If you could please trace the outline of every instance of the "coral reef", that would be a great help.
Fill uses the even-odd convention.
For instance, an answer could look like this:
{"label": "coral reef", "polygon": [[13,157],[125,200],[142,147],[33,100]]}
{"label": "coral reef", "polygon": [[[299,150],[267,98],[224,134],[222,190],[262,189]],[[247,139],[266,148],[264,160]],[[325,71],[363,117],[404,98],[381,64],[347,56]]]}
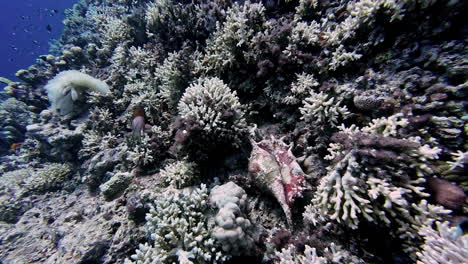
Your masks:
{"label": "coral reef", "polygon": [[12,144],[24,142],[23,141],[25,138],[25,131],[24,127],[27,125],[35,122],[37,118],[37,115],[28,109],[28,105],[23,102],[19,101],[14,98],[8,98],[0,103],[0,152],[4,154],[9,150]]}
{"label": "coral reef", "polygon": [[209,199],[211,204],[219,210],[215,217],[216,226],[213,230],[213,237],[221,244],[224,251],[234,256],[246,255],[253,242],[252,237],[249,237],[249,228],[251,228],[251,224],[244,214],[247,206],[247,195],[244,190],[233,182],[229,182],[222,185],[216,186],[211,190]]}
{"label": "coral reef", "polygon": [[180,118],[184,121],[184,125],[178,129],[178,133],[188,134],[182,142],[179,143],[190,149],[199,148],[205,151],[214,148],[219,148],[220,145],[229,144],[234,146],[238,146],[242,143],[242,138],[246,136],[248,128],[245,118],[245,110],[243,106],[239,101],[236,92],[231,90],[223,81],[217,78],[202,78],[187,88],[178,105],[178,113]]}
{"label": "coral reef", "polygon": [[166,166],[160,171],[160,175],[166,183],[179,189],[185,187],[193,185],[193,184],[197,179],[196,163],[190,162],[184,160],[182,161],[177,161]]}
{"label": "coral reef", "polygon": [[339,263],[352,263],[356,264],[360,263],[364,263],[363,260],[356,257],[351,254],[334,243],[331,243],[330,246],[324,249],[324,257],[319,256],[316,249],[306,245],[303,254],[298,254],[295,249],[293,245],[276,252],[276,257],[278,261],[274,263],[282,264],[292,263],[299,264],[316,264]]}
{"label": "coral reef", "polygon": [[435,229],[428,225],[423,227],[419,230],[420,235],[424,237],[425,241],[422,247],[422,251],[417,253],[418,259],[417,264],[442,263],[463,263],[468,257],[468,250],[466,247],[468,236],[459,233],[459,227],[450,227],[448,222],[436,222],[436,227]]}
{"label": "coral reef", "polygon": [[460,221],[467,213],[467,115],[468,77],[465,16],[468,1],[351,0],[331,1],[306,0],[264,1],[79,0],[66,14],[62,36],[32,65],[16,72],[18,82],[2,80],[8,85],[0,95],[0,260],[6,263],[336,263],[415,263],[456,262],[463,258],[467,247]]}
{"label": "coral reef", "polygon": [[114,199],[117,195],[125,190],[131,182],[132,176],[130,173],[117,173],[114,175],[107,181],[100,186],[100,191],[101,189],[102,194],[106,199],[110,200]]}
{"label": "coral reef", "polygon": [[39,194],[62,189],[62,188],[68,184],[65,182],[71,180],[72,172],[72,167],[66,164],[53,163],[51,164],[45,164],[40,168],[35,168],[29,167],[22,169],[13,170],[5,173],[0,177],[1,181],[0,203],[1,221],[4,221],[8,223],[14,223],[18,221],[21,216],[33,206],[31,196],[34,194]]}
{"label": "coral reef", "polygon": [[228,258],[217,249],[215,241],[211,236],[211,230],[212,228],[205,218],[205,212],[208,208],[208,192],[206,186],[204,185],[184,193],[173,193],[156,201],[146,216],[147,222],[146,226],[151,240],[151,244],[141,244],[135,255],[131,256],[134,261],[126,260],[127,263],[145,263],[149,262],[166,263],[173,263],[176,261],[179,263],[221,263]]}

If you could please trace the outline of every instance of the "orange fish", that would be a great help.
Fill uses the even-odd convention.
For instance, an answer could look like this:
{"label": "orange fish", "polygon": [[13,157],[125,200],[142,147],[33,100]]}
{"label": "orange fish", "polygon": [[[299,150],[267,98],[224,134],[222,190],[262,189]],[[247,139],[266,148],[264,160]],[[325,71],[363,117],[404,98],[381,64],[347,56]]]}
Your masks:
{"label": "orange fish", "polygon": [[14,152],[24,144],[22,143],[15,143],[13,144],[12,144],[10,148],[10,152]]}

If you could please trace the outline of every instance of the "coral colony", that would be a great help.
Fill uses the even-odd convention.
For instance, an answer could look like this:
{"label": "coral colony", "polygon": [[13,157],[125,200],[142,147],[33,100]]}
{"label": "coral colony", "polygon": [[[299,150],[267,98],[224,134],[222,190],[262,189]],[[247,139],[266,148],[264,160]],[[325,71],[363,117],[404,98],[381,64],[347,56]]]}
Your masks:
{"label": "coral colony", "polygon": [[257,1],[81,0],[68,11],[62,38],[51,47],[49,55],[40,56],[35,64],[16,73],[21,83],[1,79],[7,86],[1,95],[0,130],[0,263],[148,263],[169,264],[251,263],[300,264],[367,263],[466,263],[468,259],[467,212],[468,166],[468,78],[466,20],[467,1],[419,0],[271,0]]}

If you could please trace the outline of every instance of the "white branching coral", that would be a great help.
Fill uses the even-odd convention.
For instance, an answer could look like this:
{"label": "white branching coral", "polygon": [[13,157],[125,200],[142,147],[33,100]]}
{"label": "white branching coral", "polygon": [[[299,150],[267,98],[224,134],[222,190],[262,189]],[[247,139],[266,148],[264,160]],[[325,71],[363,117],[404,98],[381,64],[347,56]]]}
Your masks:
{"label": "white branching coral", "polygon": [[295,105],[300,104],[315,87],[319,86],[319,83],[312,74],[308,74],[303,72],[304,73],[298,74],[297,75],[297,81],[293,82],[291,85],[291,92],[293,95],[288,96],[283,99],[284,103],[286,104]]}
{"label": "white branching coral", "polygon": [[158,65],[158,66],[155,70],[155,77],[157,82],[158,92],[160,96],[165,102],[169,107],[171,111],[176,111],[177,103],[180,99],[187,85],[186,74],[184,71],[190,71],[189,67],[192,65],[187,65],[189,60],[186,57],[185,51],[178,51],[180,52],[169,53],[167,57],[162,64]]}
{"label": "white branching coral", "polygon": [[360,54],[358,54],[354,51],[350,52],[346,51],[343,45],[340,45],[334,52],[333,50],[331,61],[329,65],[329,69],[333,71],[339,68],[340,67],[345,66],[350,62],[355,61],[361,58],[363,56]]}
{"label": "white branching coral", "polygon": [[370,221],[374,220],[370,215],[372,212],[372,207],[370,203],[370,199],[366,198],[365,189],[362,188],[362,183],[358,178],[364,176],[359,170],[360,164],[356,161],[356,156],[354,152],[350,152],[337,164],[333,167],[328,168],[329,172],[321,181],[317,189],[318,196],[313,199],[314,206],[307,206],[304,215],[305,221],[311,223],[318,223],[323,217],[322,215],[324,212],[328,219],[346,223],[349,227],[356,228],[361,215],[365,217]]}
{"label": "white branching coral", "polygon": [[372,120],[370,124],[362,128],[362,132],[367,133],[376,133],[380,134],[384,136],[397,136],[400,128],[406,127],[409,123],[408,119],[404,118],[402,113],[399,113],[388,117],[384,117]]}
{"label": "white branching coral", "polygon": [[185,160],[181,160],[183,161],[178,161],[171,163],[164,167],[160,172],[161,178],[167,183],[177,188],[180,188],[188,186],[192,184],[196,178],[197,173],[196,168],[196,164]]}
{"label": "white branching coral", "polygon": [[280,251],[276,251],[275,255],[277,259],[276,264],[317,264],[340,263],[344,263],[357,264],[364,263],[363,260],[353,255],[344,249],[340,246],[332,242],[330,245],[323,250],[324,252],[323,256],[319,256],[317,253],[317,249],[306,245],[303,254],[299,254],[294,246],[290,245],[286,248],[284,248]]}
{"label": "white branching coral", "polygon": [[319,43],[321,31],[320,26],[317,22],[313,21],[309,23],[303,22],[298,22],[294,27],[289,38],[290,43],[297,44],[301,44],[316,45]]}
{"label": "white branching coral", "polygon": [[130,39],[130,26],[124,21],[125,17],[125,13],[129,11],[124,5],[92,5],[87,10],[85,18],[86,23],[90,25],[100,35],[99,39],[102,43],[103,52],[112,52],[115,47],[120,43],[126,40]]}
{"label": "white branching coral", "polygon": [[330,45],[337,45],[348,39],[353,38],[360,27],[372,24],[375,20],[377,12],[384,12],[389,14],[391,20],[402,19],[401,8],[396,4],[395,0],[361,0],[359,1],[351,1],[348,5],[349,16],[342,22],[337,25],[336,28],[330,28],[325,33],[325,37]]}
{"label": "white branching coral", "polygon": [[196,14],[194,11],[193,5],[181,3],[177,1],[163,0],[156,0],[148,4],[145,18],[146,22],[146,31],[149,38],[154,38],[158,41],[162,40],[159,38],[169,38],[164,40],[165,41],[174,44],[173,39],[182,36],[187,36],[194,28],[196,24]]}
{"label": "white branching coral", "polygon": [[459,150],[459,151],[450,154],[453,156],[453,161],[450,161],[448,162],[450,166],[450,170],[454,170],[458,167],[463,168],[468,162],[468,152],[463,152]]}
{"label": "white branching coral", "polygon": [[143,134],[145,135],[141,137],[141,142],[139,142],[134,146],[130,149],[128,151],[126,159],[128,161],[135,167],[148,165],[154,161],[154,155],[155,155],[154,151],[150,146],[151,138],[147,134]]}
{"label": "white branching coral", "polygon": [[237,60],[236,56],[247,51],[252,39],[255,35],[256,30],[265,20],[264,14],[265,10],[264,6],[260,3],[250,3],[250,1],[246,1],[241,7],[237,2],[227,11],[227,16],[226,20],[222,25],[218,24],[217,29],[212,38],[207,41],[206,55],[202,58],[199,71],[203,72],[218,71],[222,71],[231,67]]}
{"label": "white branching coral", "polygon": [[300,110],[302,115],[301,119],[305,121],[312,126],[319,125],[324,125],[330,127],[336,127],[340,120],[346,118],[349,113],[346,106],[341,106],[341,100],[337,99],[337,98],[322,92],[317,93],[312,90],[311,89],[309,97],[303,100],[304,106],[300,108]]}
{"label": "white branching coral", "polygon": [[[154,70],[157,66],[162,52],[157,48],[151,48],[137,47],[133,46],[127,47],[131,44],[127,41],[122,41],[114,50],[111,60],[111,74],[115,75],[119,75],[130,83],[139,82],[145,82],[148,87],[145,89],[155,89],[152,84],[154,77]],[[112,76],[115,78],[118,76]]]}
{"label": "white branching coral", "polygon": [[328,262],[326,258],[318,256],[315,248],[312,248],[306,244],[305,248],[304,255],[298,254],[296,253],[296,249],[292,244],[287,248],[283,248],[281,252],[276,252],[276,256],[278,259],[277,264],[292,264],[290,263],[299,264],[327,264]]}
{"label": "white branching coral", "polygon": [[[328,172],[321,180],[311,205],[307,206],[303,216],[305,221],[314,225],[325,220],[333,220],[356,229],[360,221],[379,222],[389,226],[396,223],[398,227],[394,234],[407,241],[418,240],[417,231],[418,227],[441,216],[450,212],[442,207],[428,204],[423,198],[428,196],[422,184],[432,171],[426,163],[437,158],[440,149],[426,145],[421,146],[421,139],[417,137],[405,139],[399,139],[389,136],[401,134],[401,128],[407,125],[407,120],[400,115],[396,115],[385,119],[374,120],[369,126],[359,129],[355,127],[345,128],[334,136],[337,143],[331,144],[329,149],[330,155],[326,158],[336,161],[327,168]],[[414,247],[407,246],[408,252],[413,253]]]}
{"label": "white branching coral", "polygon": [[299,3],[296,8],[296,12],[295,19],[299,20],[300,17],[305,16],[305,15],[310,13],[310,11],[315,9],[318,7],[319,1],[320,0],[299,0]]}
{"label": "white branching coral", "polygon": [[448,222],[436,222],[436,226],[435,230],[431,225],[422,226],[418,233],[424,238],[425,242],[422,247],[422,251],[415,254],[418,256],[417,264],[428,264],[451,263],[465,263],[468,258],[468,235],[464,235],[462,230],[458,226],[454,227],[450,227]]}
{"label": "white branching coral", "polygon": [[150,237],[151,243],[141,244],[134,255],[130,258],[136,262],[133,262],[127,259],[125,263],[159,263],[163,264],[182,263],[198,264],[219,263],[223,263],[228,257],[222,253],[220,248],[216,245],[211,233],[212,226],[208,222],[205,215],[208,208],[208,191],[205,185],[201,185],[200,188],[178,193],[172,193],[163,198],[156,200],[146,217],[147,222],[146,226]]}
{"label": "white branching coral", "polygon": [[149,36],[150,36],[154,35],[150,32],[152,32],[154,27],[158,25],[168,19],[171,15],[169,11],[169,6],[171,5],[171,1],[167,0],[163,0],[161,1],[154,1],[150,3],[147,7],[146,15],[145,16],[147,27],[147,32]]}
{"label": "white branching coral", "polygon": [[244,106],[240,104],[236,92],[231,90],[223,81],[217,78],[202,78],[187,88],[178,105],[178,112],[180,117],[184,119],[193,122],[199,135],[197,139],[208,144],[219,142],[229,143],[235,146],[240,145],[242,137],[246,135],[248,128],[247,123],[244,116],[245,112]]}
{"label": "white branching coral", "polygon": [[122,43],[126,40],[130,39],[130,26],[124,21],[120,18],[116,17],[109,17],[100,29],[102,33],[103,37],[103,44],[106,49],[112,50],[116,47],[118,43]]}

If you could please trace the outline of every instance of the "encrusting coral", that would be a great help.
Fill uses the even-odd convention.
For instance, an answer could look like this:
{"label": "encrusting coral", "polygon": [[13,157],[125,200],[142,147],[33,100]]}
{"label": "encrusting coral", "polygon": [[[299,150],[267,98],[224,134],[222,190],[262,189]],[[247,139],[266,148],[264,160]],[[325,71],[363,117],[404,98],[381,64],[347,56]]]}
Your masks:
{"label": "encrusting coral", "polygon": [[250,221],[247,217],[245,212],[247,207],[247,195],[244,190],[233,182],[229,182],[222,185],[216,186],[211,190],[209,199],[211,204],[218,209],[215,219],[216,225],[213,230],[213,237],[222,245],[222,249],[232,255],[235,256],[247,255],[253,244],[253,239],[249,236],[251,225]]}

